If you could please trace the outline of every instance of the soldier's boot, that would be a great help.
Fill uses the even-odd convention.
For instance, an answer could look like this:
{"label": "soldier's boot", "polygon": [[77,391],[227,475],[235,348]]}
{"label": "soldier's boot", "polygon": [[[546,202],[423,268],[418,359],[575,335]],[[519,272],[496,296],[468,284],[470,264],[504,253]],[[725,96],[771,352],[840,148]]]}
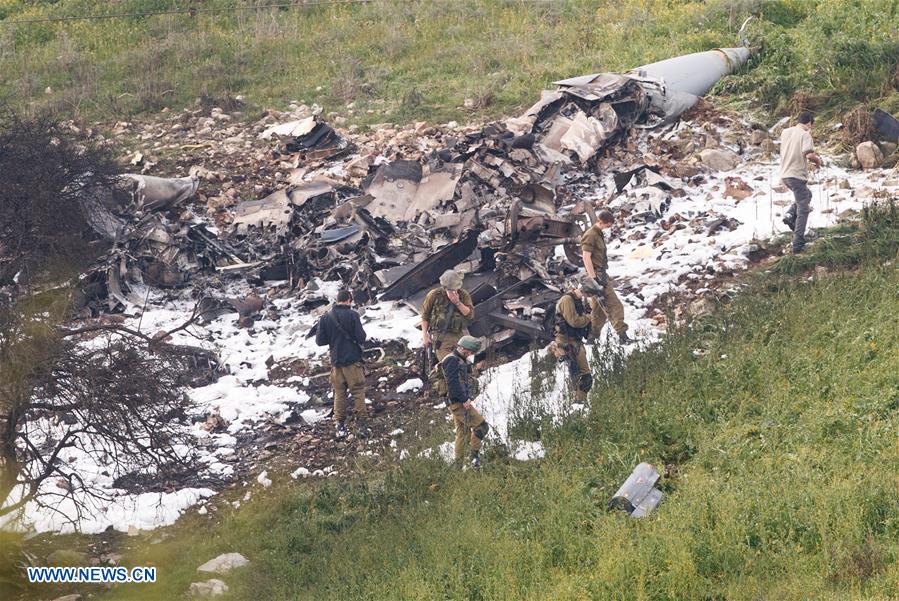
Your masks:
{"label": "soldier's boot", "polygon": [[472,450],[470,453],[469,463],[472,469],[480,469],[482,465],[480,455],[478,450]]}
{"label": "soldier's boot", "polygon": [[342,440],[348,436],[348,430],[345,421],[342,420],[337,422],[335,430],[335,439]]}
{"label": "soldier's boot", "polygon": [[795,228],[795,225],[797,217],[795,203],[785,214],[782,221],[792,232]]}
{"label": "soldier's boot", "polygon": [[634,339],[629,336],[627,330],[624,330],[618,333],[618,340],[621,345],[633,343]]}

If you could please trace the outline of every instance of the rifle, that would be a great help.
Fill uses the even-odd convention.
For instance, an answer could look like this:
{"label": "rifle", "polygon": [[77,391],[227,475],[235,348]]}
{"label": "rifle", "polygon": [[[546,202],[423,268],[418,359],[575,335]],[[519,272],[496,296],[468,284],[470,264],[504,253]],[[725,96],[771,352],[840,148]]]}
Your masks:
{"label": "rifle", "polygon": [[430,384],[429,377],[432,371],[437,364],[437,359],[432,345],[420,347],[418,354],[419,374],[421,379],[426,385]]}
{"label": "rifle", "polygon": [[[429,379],[430,374],[438,362],[434,345],[433,336],[430,344],[420,349],[419,354],[420,377],[425,384],[430,384]],[[443,327],[440,332],[439,338],[443,338],[447,332],[453,315],[456,310],[455,305],[449,304],[448,311],[444,317]]]}

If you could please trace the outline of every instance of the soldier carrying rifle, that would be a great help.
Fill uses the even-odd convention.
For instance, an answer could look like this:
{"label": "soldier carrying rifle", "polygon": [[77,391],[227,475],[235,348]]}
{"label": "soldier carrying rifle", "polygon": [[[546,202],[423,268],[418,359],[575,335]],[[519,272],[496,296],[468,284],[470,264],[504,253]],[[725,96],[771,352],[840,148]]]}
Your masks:
{"label": "soldier carrying rifle", "polygon": [[574,286],[557,301],[555,316],[555,339],[550,348],[556,358],[568,362],[575,391],[575,401],[585,402],[589,391],[592,387],[593,380],[584,345],[584,339],[591,333],[591,313],[587,306],[587,295],[595,295],[601,292],[594,279],[585,276],[578,286]]}

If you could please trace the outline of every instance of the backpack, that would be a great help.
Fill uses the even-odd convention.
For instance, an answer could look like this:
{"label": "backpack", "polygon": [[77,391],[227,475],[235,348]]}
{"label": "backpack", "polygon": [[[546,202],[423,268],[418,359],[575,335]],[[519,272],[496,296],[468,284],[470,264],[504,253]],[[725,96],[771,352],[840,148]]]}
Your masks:
{"label": "backpack", "polygon": [[575,302],[575,306],[579,305],[587,312],[586,304],[569,293],[559,297],[553,305],[551,311],[547,310],[547,316],[544,317],[544,327],[547,328],[547,318],[551,312],[552,317],[551,326],[553,329],[548,331],[561,333],[561,334],[570,338],[583,339],[587,337],[590,333],[592,326],[589,324],[581,328],[574,328],[568,324],[558,312],[558,304],[564,296],[571,296]]}
{"label": "backpack", "polygon": [[547,308],[543,317],[542,324],[543,330],[551,337],[555,336],[556,330],[557,305],[562,296],[560,296],[554,299]]}

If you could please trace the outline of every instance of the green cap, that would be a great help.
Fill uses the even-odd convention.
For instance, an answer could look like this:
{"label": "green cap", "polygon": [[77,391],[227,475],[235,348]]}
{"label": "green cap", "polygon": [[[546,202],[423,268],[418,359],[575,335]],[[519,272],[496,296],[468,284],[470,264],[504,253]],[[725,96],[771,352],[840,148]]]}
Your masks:
{"label": "green cap", "polygon": [[465,349],[470,351],[475,352],[479,351],[481,346],[481,342],[478,338],[468,335],[461,337],[458,343],[458,346]]}

